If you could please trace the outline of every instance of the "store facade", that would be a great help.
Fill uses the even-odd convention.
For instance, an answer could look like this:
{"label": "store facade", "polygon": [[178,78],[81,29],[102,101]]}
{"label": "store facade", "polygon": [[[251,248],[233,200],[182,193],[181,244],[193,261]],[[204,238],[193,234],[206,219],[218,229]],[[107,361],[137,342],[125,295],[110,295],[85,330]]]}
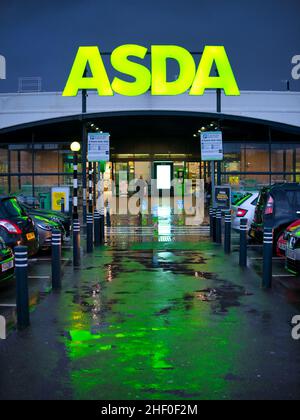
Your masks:
{"label": "store facade", "polygon": [[[19,193],[38,196],[49,192],[52,186],[72,186],[72,156],[70,145],[72,141],[82,139],[83,125],[87,132],[104,131],[111,134],[110,159],[106,166],[105,180],[115,180],[117,186],[122,181],[142,178],[147,181],[156,178],[161,166],[169,169],[171,178],[204,179],[211,177],[211,168],[209,164],[201,161],[200,144],[200,130],[222,130],[224,143],[224,160],[215,165],[216,183],[229,184],[234,188],[255,188],[275,182],[300,182],[300,93],[284,92],[241,92],[241,97],[221,97],[221,112],[216,112],[216,95],[212,91],[199,98],[182,95],[175,97],[152,97],[146,94],[140,97],[128,98],[117,95],[109,98],[100,98],[91,91],[87,99],[87,113],[81,114],[81,97],[63,98],[60,93],[2,94],[0,100],[0,194]],[[95,166],[95,178],[99,170]]]}

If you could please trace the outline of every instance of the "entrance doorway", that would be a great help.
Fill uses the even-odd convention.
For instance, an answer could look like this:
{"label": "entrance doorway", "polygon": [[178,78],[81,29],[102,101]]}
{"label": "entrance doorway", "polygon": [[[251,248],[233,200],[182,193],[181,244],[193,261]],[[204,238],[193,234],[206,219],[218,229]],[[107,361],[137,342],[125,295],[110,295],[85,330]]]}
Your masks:
{"label": "entrance doorway", "polygon": [[156,187],[159,192],[159,195],[162,196],[164,191],[165,193],[169,192],[172,197],[173,195],[173,189],[172,185],[173,175],[173,162],[154,162],[154,178],[156,181]]}

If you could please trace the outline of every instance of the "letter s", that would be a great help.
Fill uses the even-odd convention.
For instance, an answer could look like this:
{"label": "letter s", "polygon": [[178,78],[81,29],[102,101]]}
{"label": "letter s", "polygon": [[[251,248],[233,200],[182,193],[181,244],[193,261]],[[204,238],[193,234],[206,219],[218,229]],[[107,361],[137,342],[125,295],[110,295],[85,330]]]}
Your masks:
{"label": "letter s", "polygon": [[300,315],[296,315],[298,316],[294,316],[292,320],[292,324],[296,326],[292,329],[292,338],[295,340],[299,340],[300,338]]}
{"label": "letter s", "polygon": [[0,55],[0,80],[5,80],[6,78],[6,61],[4,56]]}
{"label": "letter s", "polygon": [[299,80],[300,78],[300,55],[295,55],[292,59],[292,64],[295,64],[295,66],[292,70],[292,78],[295,80]]}

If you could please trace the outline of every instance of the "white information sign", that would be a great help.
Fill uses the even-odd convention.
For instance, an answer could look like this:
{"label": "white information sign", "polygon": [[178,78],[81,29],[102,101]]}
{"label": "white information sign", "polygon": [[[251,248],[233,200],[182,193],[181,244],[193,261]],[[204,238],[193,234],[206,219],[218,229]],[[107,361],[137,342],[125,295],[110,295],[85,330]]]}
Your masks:
{"label": "white information sign", "polygon": [[88,133],[88,154],[87,158],[89,162],[97,162],[104,161],[108,162],[110,159],[110,133]]}
{"label": "white information sign", "polygon": [[203,161],[218,161],[223,160],[223,148],[222,131],[213,131],[209,132],[201,132],[201,157]]}

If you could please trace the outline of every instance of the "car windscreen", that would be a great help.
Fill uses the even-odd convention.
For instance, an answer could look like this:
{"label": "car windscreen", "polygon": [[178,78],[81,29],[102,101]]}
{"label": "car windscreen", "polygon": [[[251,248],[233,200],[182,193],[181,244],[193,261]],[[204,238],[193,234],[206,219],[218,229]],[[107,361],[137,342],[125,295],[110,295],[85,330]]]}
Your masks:
{"label": "car windscreen", "polygon": [[12,198],[7,198],[9,199],[5,199],[1,200],[0,205],[0,216],[5,218],[9,218],[22,217],[27,216],[26,212],[22,209],[17,200],[18,199]]}

